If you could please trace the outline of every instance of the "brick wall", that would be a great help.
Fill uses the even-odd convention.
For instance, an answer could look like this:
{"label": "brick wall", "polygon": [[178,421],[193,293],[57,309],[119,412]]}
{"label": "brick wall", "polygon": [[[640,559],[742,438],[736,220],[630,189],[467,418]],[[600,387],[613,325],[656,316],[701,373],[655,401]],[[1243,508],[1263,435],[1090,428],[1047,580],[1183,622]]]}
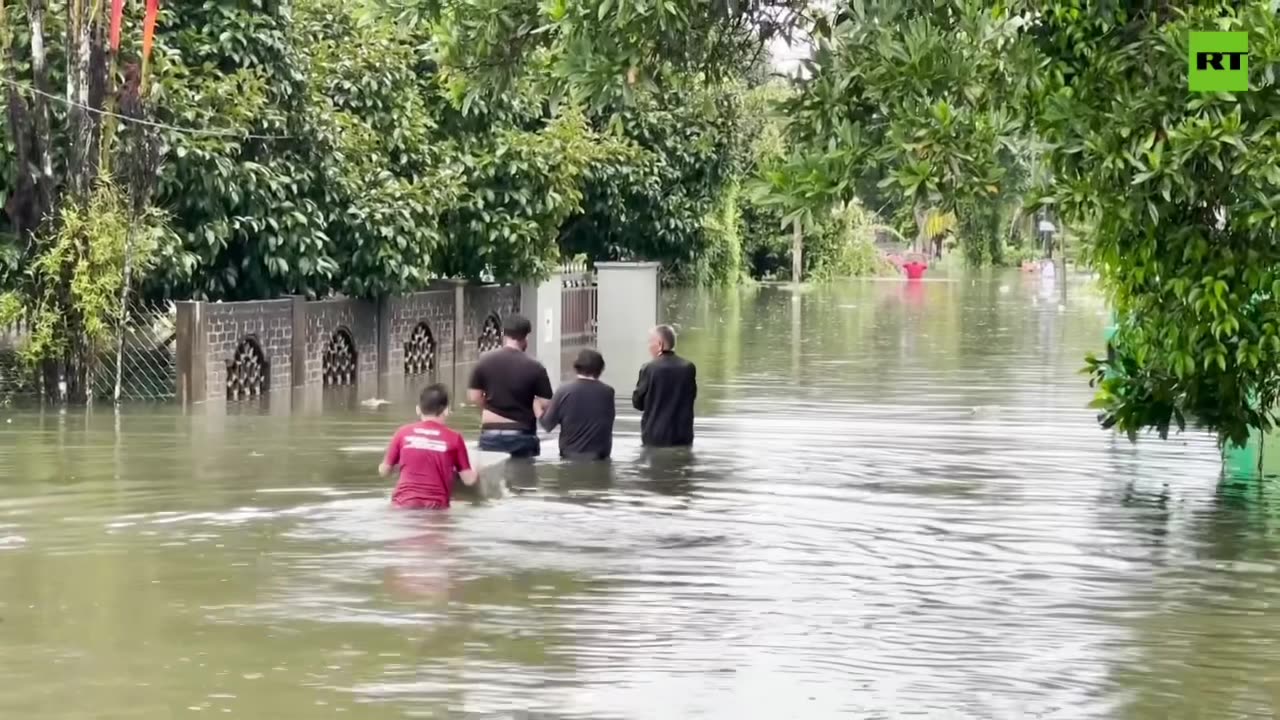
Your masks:
{"label": "brick wall", "polygon": [[370,301],[344,299],[303,302],[305,331],[304,355],[300,366],[302,378],[293,377],[292,384],[323,384],[323,356],[327,345],[335,332],[340,329],[347,330],[355,346],[358,377],[373,376],[378,372],[378,309],[376,304]]}
{"label": "brick wall", "polygon": [[459,365],[474,363],[479,357],[478,342],[486,320],[490,315],[496,315],[500,324],[509,314],[520,312],[520,288],[513,286],[507,286],[485,285],[487,286],[467,286],[465,292],[463,341],[460,345]]}
{"label": "brick wall", "polygon": [[[358,377],[405,374],[405,347],[419,323],[426,323],[436,343],[436,359],[431,381],[460,382],[478,357],[478,340],[487,318],[494,314],[500,319],[520,310],[520,288],[516,286],[461,286],[443,283],[428,290],[377,302],[346,299],[307,301],[299,299],[228,303],[179,302],[177,346],[180,396],[186,401],[226,398],[228,364],[240,343],[250,337],[258,344],[268,365],[268,391],[286,390],[292,387],[324,383],[323,355],[332,335],[340,328],[349,332],[356,348]],[[460,310],[456,304],[460,296],[463,304]],[[455,332],[459,334],[455,356]]]}
{"label": "brick wall", "polygon": [[226,392],[227,366],[241,342],[250,337],[257,343],[269,365],[269,390],[286,389],[291,386],[291,362],[293,337],[292,300],[281,300],[244,303],[210,303],[204,305],[203,322],[206,391],[203,395],[209,399],[224,398]]}
{"label": "brick wall", "polygon": [[406,345],[419,323],[426,323],[435,342],[436,352],[435,368],[428,379],[436,380],[443,377],[443,369],[450,367],[453,361],[453,344],[455,317],[455,289],[449,288],[416,293],[387,299],[382,316],[386,325],[384,336],[386,359],[383,370],[392,375],[404,375]]}

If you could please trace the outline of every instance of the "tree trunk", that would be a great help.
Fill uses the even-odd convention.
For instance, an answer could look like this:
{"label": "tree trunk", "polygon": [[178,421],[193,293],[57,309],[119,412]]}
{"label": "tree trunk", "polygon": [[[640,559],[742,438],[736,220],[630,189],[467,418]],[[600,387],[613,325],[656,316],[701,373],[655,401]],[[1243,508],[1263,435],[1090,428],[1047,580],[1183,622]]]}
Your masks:
{"label": "tree trunk", "polygon": [[94,74],[92,64],[94,54],[91,41],[97,3],[90,7],[91,0],[72,0],[68,5],[68,43],[67,47],[68,95],[69,106],[68,119],[71,142],[68,172],[68,181],[76,202],[87,202],[96,173],[98,122],[96,117],[89,112],[91,80]]}
{"label": "tree trunk", "polygon": [[803,265],[803,233],[801,224],[797,221],[793,226],[792,255],[792,283],[796,285],[800,284],[802,275]]}
{"label": "tree trunk", "polygon": [[[37,146],[30,107],[16,86],[7,87],[7,121],[15,149],[14,166],[15,172],[14,185],[3,208],[23,246],[30,249],[30,239],[46,210],[40,203],[40,191],[38,187],[39,162],[34,155]],[[16,50],[13,45],[13,36],[9,29],[5,0],[0,0],[0,51],[3,55],[4,68],[10,77],[18,77],[19,64]],[[24,254],[22,261],[25,266],[27,259]]]}
{"label": "tree trunk", "polygon": [[52,209],[55,187],[52,161],[50,152],[51,136],[47,98],[41,93],[49,93],[48,70],[44,39],[45,0],[30,0],[29,15],[31,34],[31,62],[33,78],[37,93],[33,94],[33,108],[35,132],[32,141],[39,164],[39,175],[36,181],[40,220]]}
{"label": "tree trunk", "polygon": [[132,272],[132,250],[134,235],[134,229],[137,218],[131,214],[131,221],[126,238],[124,253],[123,279],[120,298],[120,312],[116,352],[116,367],[113,398],[116,405],[120,403],[122,391],[123,357],[126,330],[128,326],[128,303]]}
{"label": "tree trunk", "polygon": [[927,232],[927,227],[928,209],[922,205],[918,204],[913,208],[913,213],[917,228],[917,234],[912,247],[912,251],[917,252],[923,252],[928,241]]}

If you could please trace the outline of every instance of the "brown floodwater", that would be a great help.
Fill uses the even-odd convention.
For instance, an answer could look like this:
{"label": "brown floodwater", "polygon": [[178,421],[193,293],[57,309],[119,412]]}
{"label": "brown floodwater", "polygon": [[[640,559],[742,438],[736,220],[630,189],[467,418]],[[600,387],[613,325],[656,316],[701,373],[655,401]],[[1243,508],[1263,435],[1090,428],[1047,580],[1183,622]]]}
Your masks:
{"label": "brown floodwater", "polygon": [[[1274,494],[1255,479],[1223,479],[1213,440],[1198,434],[1132,445],[1096,427],[1082,356],[1101,347],[1106,315],[1098,295],[1076,280],[1066,293],[1015,273],[947,282],[856,282],[803,292],[762,288],[667,295],[668,315],[682,330],[681,350],[699,364],[698,442],[692,453],[642,454],[634,412],[622,410],[613,464],[574,466],[544,459],[530,472],[509,471],[500,498],[465,498],[446,514],[398,513],[387,506],[388,484],[376,476],[377,449],[412,410],[412,387],[390,394],[393,405],[369,409],[348,393],[313,413],[234,408],[223,414],[140,405],[115,413],[0,408],[0,718],[479,718],[1222,718],[1271,717],[1280,697],[1280,519]],[[462,411],[454,422],[474,437],[475,414]]]}

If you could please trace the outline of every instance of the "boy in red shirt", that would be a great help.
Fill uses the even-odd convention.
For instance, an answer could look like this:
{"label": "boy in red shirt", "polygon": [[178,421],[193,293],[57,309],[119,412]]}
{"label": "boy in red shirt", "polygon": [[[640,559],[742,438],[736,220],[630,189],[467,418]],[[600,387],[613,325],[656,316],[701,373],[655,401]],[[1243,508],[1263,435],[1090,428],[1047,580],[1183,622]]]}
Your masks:
{"label": "boy in red shirt", "polygon": [[471,467],[465,442],[461,435],[448,428],[443,422],[449,411],[449,397],[446,388],[439,383],[423,389],[417,408],[421,421],[401,427],[392,438],[385,458],[379,467],[379,474],[385,478],[398,466],[401,474],[391,499],[396,507],[416,509],[447,509],[450,505],[455,471],[466,486],[474,485],[478,475]]}

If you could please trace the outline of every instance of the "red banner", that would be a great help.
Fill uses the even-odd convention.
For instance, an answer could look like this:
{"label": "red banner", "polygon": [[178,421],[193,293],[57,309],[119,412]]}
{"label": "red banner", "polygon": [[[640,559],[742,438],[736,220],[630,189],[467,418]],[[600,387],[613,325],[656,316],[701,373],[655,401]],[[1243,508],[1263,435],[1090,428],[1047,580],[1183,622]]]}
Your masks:
{"label": "red banner", "polygon": [[159,0],[147,0],[145,10],[143,30],[142,55],[141,89],[145,90],[147,82],[149,58],[153,45],[155,26],[158,13],[158,6]]}
{"label": "red banner", "polygon": [[110,20],[109,43],[110,50],[114,53],[118,52],[120,44],[122,18],[124,7],[124,0],[112,0]]}

